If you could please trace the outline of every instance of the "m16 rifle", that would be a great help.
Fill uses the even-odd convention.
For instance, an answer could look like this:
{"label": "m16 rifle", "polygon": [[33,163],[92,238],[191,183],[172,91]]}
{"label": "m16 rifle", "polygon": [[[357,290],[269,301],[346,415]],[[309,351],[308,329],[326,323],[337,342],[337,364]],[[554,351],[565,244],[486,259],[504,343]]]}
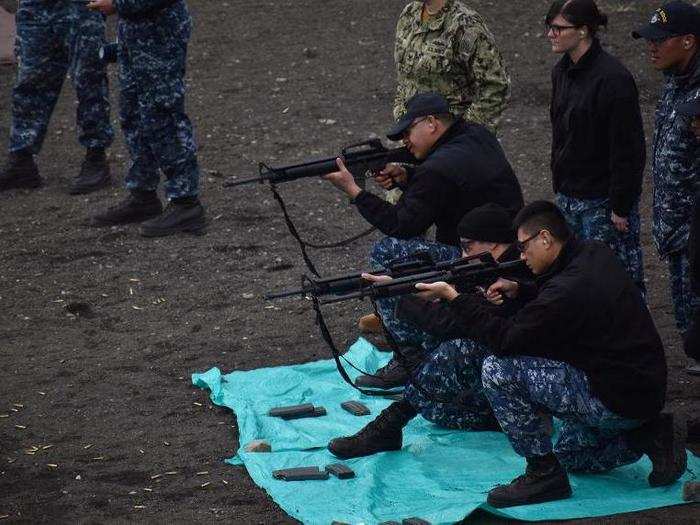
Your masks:
{"label": "m16 rifle", "polygon": [[[405,147],[390,149],[385,147],[377,138],[344,147],[339,156],[342,157],[347,168],[355,177],[361,181],[367,171],[373,172],[383,168],[390,162],[416,162]],[[273,168],[263,163],[259,163],[259,176],[238,180],[234,179],[224,182],[224,187],[232,187],[246,184],[267,182],[273,184],[289,182],[305,178],[318,177],[338,170],[336,156],[304,163]]]}
{"label": "m16 rifle", "polygon": [[[319,279],[306,276],[302,278],[302,288],[267,294],[263,297],[267,300],[272,300],[295,296],[338,296],[365,288],[371,284],[361,277],[362,273],[351,273],[343,275]],[[390,265],[385,269],[366,272],[377,276],[385,275],[397,278],[441,269],[448,268],[457,261],[434,262],[427,252],[419,252],[414,254],[415,259]]]}
{"label": "m16 rifle", "polygon": [[391,282],[373,283],[362,278],[360,273],[354,273],[333,277],[320,279],[304,278],[301,288],[274,293],[265,294],[265,299],[270,300],[293,296],[313,296],[322,304],[330,304],[348,300],[366,298],[375,299],[418,293],[414,286],[418,283],[429,283],[443,281],[453,284],[464,291],[480,285],[491,284],[500,276],[519,271],[525,264],[521,261],[497,263],[489,253],[483,253],[472,256],[443,262],[433,262],[427,254],[417,254],[417,259],[393,265],[383,270],[366,272],[376,276],[386,275],[392,277]]}

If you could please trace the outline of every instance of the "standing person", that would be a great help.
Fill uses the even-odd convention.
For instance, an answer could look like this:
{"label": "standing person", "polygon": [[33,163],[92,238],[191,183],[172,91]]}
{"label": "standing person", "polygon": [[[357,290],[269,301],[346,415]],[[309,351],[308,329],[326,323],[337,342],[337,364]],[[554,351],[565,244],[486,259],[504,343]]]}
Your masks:
{"label": "standing person", "polygon": [[[700,297],[700,188],[698,188],[695,197],[694,211],[689,234],[689,262],[691,286],[696,296]],[[700,305],[696,305],[690,317],[689,326],[684,338],[684,347],[686,355],[695,362],[689,365],[687,371],[694,375],[700,375]],[[680,106],[679,113],[686,115],[692,119],[692,128],[696,141],[700,144],[700,97],[695,100]]]}
{"label": "standing person", "polygon": [[500,117],[505,108],[509,96],[510,82],[501,54],[496,46],[494,37],[479,14],[458,0],[425,0],[410,2],[402,11],[397,24],[395,43],[395,61],[397,72],[397,88],[394,103],[394,118],[398,120],[406,111],[406,102],[417,93],[434,91],[444,96],[455,114],[467,120],[485,125],[495,132]]}
{"label": "standing person", "polygon": [[17,78],[12,94],[12,118],[8,157],[5,167],[0,170],[0,191],[18,188],[32,189],[43,185],[34,156],[40,153],[51,116],[59,96],[66,75],[70,74],[78,100],[76,117],[79,143],[87,150],[80,170],[69,188],[70,194],[85,194],[110,185],[110,174],[105,152],[113,140],[113,130],[110,123],[110,108],[105,64],[99,59],[99,49],[105,44],[105,19],[101,14],[89,11],[84,5],[73,0],[20,0],[16,14],[17,43],[16,48],[19,59]]}
{"label": "standing person", "polygon": [[[676,425],[672,414],[662,414],[666,393],[667,369],[663,345],[641,294],[613,252],[605,245],[595,240],[579,240],[572,233],[563,214],[552,202],[538,201],[525,206],[514,220],[521,257],[536,276],[535,284],[499,279],[486,293],[530,299],[513,317],[499,317],[469,294],[459,294],[447,283],[419,284],[415,287],[447,300],[464,328],[464,335],[486,345],[493,354],[484,360],[482,376],[484,390],[498,421],[517,454],[527,458],[526,474],[489,491],[487,503],[498,508],[562,499],[571,495],[567,472],[603,472],[636,461],[645,453],[653,465],[648,481],[652,487],[672,484],[684,473],[687,463],[683,425]],[[559,418],[563,423],[555,444],[543,413]]]}
{"label": "standing person", "polygon": [[[183,232],[200,233],[205,228],[205,212],[198,198],[200,175],[192,126],[185,112],[185,72],[187,49],[192,23],[185,0],[92,0],[88,6],[105,14],[118,14],[120,98],[120,119],[131,157],[131,163],[126,179],[126,187],[129,193],[125,200],[94,217],[94,224],[98,226],[142,222],[141,235],[151,237],[162,236]],[[164,211],[156,192],[161,171],[166,178],[165,193],[170,205]]]}
{"label": "standing person", "polygon": [[676,323],[682,335],[688,329],[692,310],[700,306],[700,297],[691,287],[688,253],[689,232],[696,192],[700,189],[700,144],[693,134],[690,117],[678,111],[680,106],[700,97],[700,10],[685,2],[674,1],[665,4],[654,12],[648,25],[632,33],[633,38],[643,38],[647,41],[651,66],[664,73],[665,79],[656,113],[654,139],[652,153],[652,171],[654,187],[653,214],[653,236],[659,255],[668,261]]}
{"label": "standing person", "polygon": [[607,25],[607,16],[601,13],[593,0],[556,0],[546,15],[547,36],[554,52],[564,55],[552,70],[552,95],[550,106],[552,129],[551,168],[555,201],[575,233],[582,238],[599,240],[609,245],[617,255],[641,291],[645,292],[640,233],[639,201],[646,155],[643,125],[635,81],[625,66],[603,49],[597,36],[599,28]]}

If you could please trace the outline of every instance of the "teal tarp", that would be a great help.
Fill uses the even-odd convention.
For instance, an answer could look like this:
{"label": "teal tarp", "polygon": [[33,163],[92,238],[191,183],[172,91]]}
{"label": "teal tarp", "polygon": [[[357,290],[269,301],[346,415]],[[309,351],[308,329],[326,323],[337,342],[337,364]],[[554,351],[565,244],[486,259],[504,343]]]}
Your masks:
{"label": "teal tarp", "polygon": [[[507,482],[524,471],[524,460],[515,455],[503,434],[491,432],[467,432],[442,430],[419,417],[411,422],[404,433],[403,450],[345,461],[358,475],[350,480],[331,479],[324,481],[287,482],[272,479],[272,470],[301,466],[323,466],[339,461],[324,448],[331,438],[355,433],[389,404],[386,400],[362,396],[341,380],[332,360],[297,365],[223,374],[216,368],[192,376],[194,385],[211,390],[211,399],[215,404],[231,408],[237,415],[241,445],[256,439],[265,439],[271,444],[273,453],[247,453],[241,448],[229,464],[244,464],[254,481],[268,492],[286,513],[305,523],[329,525],[334,520],[356,524],[420,517],[435,524],[459,521],[479,507],[498,515],[530,521],[592,517],[681,504],[681,481],[667,488],[650,488],[646,481],[651,464],[646,459],[603,475],[571,475],[574,497],[562,501],[500,510],[492,509],[485,504],[486,492],[496,484]],[[266,416],[269,407],[310,403],[327,408],[328,416],[287,421]],[[381,355],[367,341],[360,339],[345,356],[360,367],[371,370],[380,365]],[[370,407],[372,415],[357,418],[340,408],[340,402],[356,398]],[[689,470],[682,480],[696,479],[694,473],[700,472],[700,459],[689,453]]]}

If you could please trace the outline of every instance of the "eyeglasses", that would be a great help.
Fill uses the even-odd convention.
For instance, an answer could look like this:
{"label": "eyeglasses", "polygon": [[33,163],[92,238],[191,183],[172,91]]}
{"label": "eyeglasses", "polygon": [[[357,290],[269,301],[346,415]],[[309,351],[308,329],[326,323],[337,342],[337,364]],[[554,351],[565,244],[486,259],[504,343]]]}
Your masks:
{"label": "eyeglasses", "polygon": [[574,29],[578,26],[569,25],[565,26],[556,24],[545,24],[546,33],[552,32],[553,36],[559,37],[562,31],[568,29]]}
{"label": "eyeglasses", "polygon": [[404,130],[403,135],[405,138],[415,126],[429,117],[427,116],[415,120]]}
{"label": "eyeglasses", "polygon": [[526,239],[522,241],[516,241],[515,245],[517,249],[520,253],[524,253],[527,249],[527,246],[529,242],[537,237],[541,232],[541,230]]}
{"label": "eyeglasses", "polygon": [[464,252],[469,252],[471,248],[475,241],[470,239],[462,238],[461,237],[459,241],[461,247]]}

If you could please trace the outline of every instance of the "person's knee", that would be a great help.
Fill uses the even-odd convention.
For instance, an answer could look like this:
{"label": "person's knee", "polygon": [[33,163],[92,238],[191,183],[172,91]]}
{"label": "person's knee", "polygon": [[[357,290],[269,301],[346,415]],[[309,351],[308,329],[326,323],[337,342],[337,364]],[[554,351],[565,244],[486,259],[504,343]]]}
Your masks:
{"label": "person's knee", "polygon": [[482,367],[482,381],[483,387],[487,390],[498,390],[508,383],[512,381],[513,375],[512,367],[507,364],[513,360],[499,358],[492,355],[485,358]]}
{"label": "person's knee", "polygon": [[372,268],[379,267],[385,267],[395,256],[395,250],[396,240],[390,237],[385,237],[374,243],[370,253],[370,265]]}

